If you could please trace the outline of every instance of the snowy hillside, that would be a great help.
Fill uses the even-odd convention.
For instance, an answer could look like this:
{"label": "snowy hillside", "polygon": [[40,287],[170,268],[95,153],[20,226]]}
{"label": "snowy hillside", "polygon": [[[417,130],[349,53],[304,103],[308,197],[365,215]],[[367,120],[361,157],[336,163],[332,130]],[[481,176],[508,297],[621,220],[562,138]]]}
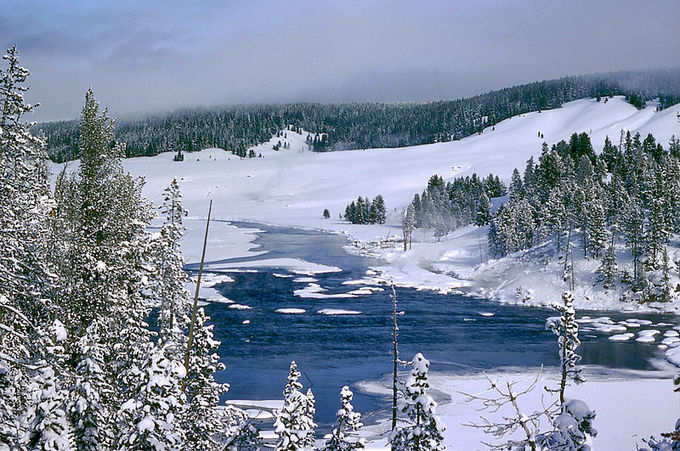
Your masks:
{"label": "snowy hillside", "polygon": [[[500,261],[489,261],[485,251],[486,229],[469,226],[452,232],[439,243],[422,231],[416,231],[412,250],[404,253],[397,242],[392,247],[375,245],[380,240],[401,238],[400,214],[415,192],[421,191],[430,175],[437,173],[446,179],[475,172],[483,176],[491,172],[508,180],[514,167],[521,167],[530,156],[538,156],[543,142],[554,143],[576,132],[589,133],[594,146],[599,152],[607,135],[616,143],[621,129],[654,134],[658,141],[665,144],[673,134],[680,134],[679,106],[655,113],[653,106],[639,111],[618,97],[605,103],[587,100],[572,102],[557,110],[526,114],[507,120],[477,135],[459,141],[399,149],[376,149],[326,153],[310,153],[305,142],[306,135],[287,132],[288,149],[277,151],[271,149],[277,138],[254,149],[263,158],[241,159],[218,148],[186,154],[184,162],[173,162],[171,154],[123,160],[127,170],[146,179],[145,193],[157,206],[162,191],[174,177],[179,181],[190,216],[184,248],[187,263],[196,262],[200,259],[200,245],[209,198],[213,200],[213,214],[207,258],[209,262],[231,257],[251,255],[254,259],[247,266],[283,267],[300,274],[335,270],[295,259],[272,259],[252,248],[256,230],[238,228],[227,221],[238,220],[327,230],[346,234],[357,243],[355,249],[383,257],[387,264],[367,274],[367,283],[377,279],[393,279],[397,284],[445,291],[464,287],[487,298],[531,304],[550,304],[562,288],[558,268],[542,267],[541,247],[534,251],[538,256],[512,255]],[[668,425],[658,425],[652,412],[673,412],[675,402],[668,397],[668,374],[655,373],[660,378],[631,382],[627,376],[615,381],[606,376],[584,386],[587,396],[602,414],[601,435],[597,442],[605,449],[615,449],[641,437],[618,433],[620,426],[611,422],[620,412],[620,406],[610,400],[623,390],[640,393],[633,401],[648,421],[641,423],[636,411],[620,415],[620,421],[640,436],[667,429]],[[451,449],[472,449],[482,438],[479,433],[460,426],[462,422],[474,421],[476,413],[460,400],[459,390],[475,390],[482,384],[479,377],[456,377],[443,374],[435,377],[434,386],[448,394],[452,401],[442,405],[440,412],[449,429],[446,440]],[[338,218],[347,203],[359,195],[372,197],[383,194],[388,210],[387,225],[352,225]],[[624,309],[634,308],[583,288],[575,290],[577,307]],[[384,439],[378,439],[381,425],[368,431],[371,449],[384,449]],[[592,270],[587,261],[576,261],[576,280],[583,280]],[[603,324],[611,329],[612,339],[635,339],[635,329],[629,334],[620,334],[621,325]],[[205,297],[220,296],[213,288],[205,287]],[[667,356],[668,360],[677,360],[678,347]],[[322,219],[324,208],[330,209],[331,219]],[[379,392],[381,388],[363,387],[367,392]],[[515,295],[518,287],[524,290],[519,299]],[[224,269],[226,265],[208,265]]]}
{"label": "snowy hillside", "polygon": [[[306,135],[287,131],[288,149],[277,151],[271,149],[277,138],[253,149],[263,158],[241,159],[218,148],[187,154],[184,162],[174,162],[170,153],[124,160],[127,171],[146,178],[145,194],[157,205],[164,187],[175,177],[179,182],[191,217],[205,218],[209,199],[213,199],[213,217],[223,221],[238,220],[329,230],[348,234],[352,239],[367,242],[400,237],[400,213],[415,193],[422,190],[428,178],[436,173],[447,179],[462,175],[495,173],[507,180],[515,167],[521,167],[530,156],[539,156],[542,142],[555,143],[577,132],[588,132],[596,150],[600,150],[607,135],[617,145],[620,130],[638,131],[644,136],[652,131],[659,143],[666,144],[672,135],[680,135],[680,104],[657,113],[653,105],[639,111],[619,97],[605,102],[586,99],[568,103],[563,108],[520,115],[485,129],[483,133],[458,141],[394,149],[374,149],[324,153],[310,152],[305,142]],[[414,249],[405,254],[398,249],[373,249],[390,263],[382,269],[383,275],[402,285],[445,290],[475,284],[475,277],[489,278],[489,272],[472,270],[485,259],[485,229],[467,228],[452,233],[440,243],[419,232],[414,236]],[[254,235],[223,222],[213,224],[207,259],[214,260],[246,254]],[[348,202],[360,195],[372,197],[379,193],[385,198],[388,214],[387,225],[352,225],[339,218]],[[199,260],[200,222],[188,221],[189,229],[184,250],[188,263]],[[476,287],[486,295],[513,303],[516,286],[504,291],[494,282]],[[331,219],[324,220],[321,213],[326,208],[330,209]]]}

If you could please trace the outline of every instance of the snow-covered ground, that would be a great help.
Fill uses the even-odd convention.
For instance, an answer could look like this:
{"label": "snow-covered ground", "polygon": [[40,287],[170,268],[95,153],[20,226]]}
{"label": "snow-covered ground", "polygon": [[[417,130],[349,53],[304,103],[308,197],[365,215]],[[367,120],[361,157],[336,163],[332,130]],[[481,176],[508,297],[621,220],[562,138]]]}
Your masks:
{"label": "snow-covered ground", "polygon": [[[568,397],[585,400],[591,409],[596,410],[595,428],[599,431],[593,442],[593,448],[599,450],[634,450],[636,443],[641,444],[641,439],[664,432],[673,430],[676,418],[680,415],[680,396],[674,395],[671,374],[666,369],[655,372],[645,372],[623,371],[615,373],[608,369],[603,375],[598,368],[586,368],[587,383],[566,388]],[[480,402],[471,402],[464,394],[484,394],[489,384],[483,375],[458,376],[445,373],[432,372],[430,379],[434,397],[439,402],[438,413],[446,425],[445,440],[448,451],[468,451],[489,449],[482,442],[499,443],[494,437],[486,435],[481,430],[465,426],[470,423],[481,423],[480,416],[499,421],[504,413],[512,414],[505,410],[495,413],[480,410]],[[533,391],[518,401],[521,410],[528,415],[550,401],[543,387],[554,387],[558,376],[553,370],[508,369],[487,373],[491,379],[502,384],[506,382],[517,382],[517,390],[526,387],[540,372],[541,380]],[[385,434],[390,425],[385,421],[365,429],[363,433],[369,440],[368,449],[387,450]],[[389,381],[369,381],[358,385],[363,392],[390,395]]]}
{"label": "snow-covered ground", "polygon": [[[531,259],[522,254],[498,261],[488,261],[485,229],[469,227],[452,232],[438,243],[425,231],[416,231],[412,249],[405,253],[400,250],[400,214],[415,193],[423,190],[429,177],[436,173],[448,179],[458,176],[494,173],[507,180],[515,167],[522,167],[529,156],[539,156],[542,142],[554,143],[576,132],[589,132],[594,146],[599,151],[607,135],[617,144],[620,130],[638,131],[644,136],[651,131],[660,143],[667,143],[672,135],[680,135],[679,105],[657,113],[653,105],[639,111],[619,97],[606,102],[585,99],[571,102],[559,109],[523,114],[506,120],[479,134],[458,141],[395,149],[376,149],[323,153],[310,152],[305,143],[306,135],[286,131],[289,149],[274,151],[271,146],[278,138],[254,148],[263,158],[241,159],[218,148],[186,154],[184,162],[172,162],[172,153],[124,160],[127,171],[146,178],[145,195],[158,204],[162,191],[174,177],[179,181],[189,213],[184,249],[187,262],[197,262],[200,258],[202,236],[209,198],[213,200],[213,215],[207,255],[208,261],[262,254],[253,244],[256,230],[238,228],[225,221],[237,220],[326,230],[345,234],[357,243],[356,250],[382,257],[387,264],[379,268],[382,280],[389,279],[400,285],[448,291],[463,287],[482,296],[505,302],[523,302],[527,304],[544,304],[558,298],[561,287],[557,265],[540,265],[541,259]],[[352,225],[339,218],[348,202],[360,195],[372,197],[383,194],[388,210],[387,225]],[[593,290],[585,282],[575,296],[577,308],[606,309],[637,309],[641,307],[618,303],[616,294]],[[263,256],[262,261],[252,260],[247,266],[274,266],[311,274],[319,270],[318,265],[300,261],[270,260]],[[576,261],[577,280],[590,281],[597,261]],[[242,264],[220,264],[221,269],[246,266]],[[324,208],[330,209],[331,219],[322,219]]]}
{"label": "snow-covered ground", "polygon": [[[212,268],[229,271],[248,270],[263,266],[288,269],[305,276],[336,269],[296,259],[271,259],[254,244],[256,230],[236,227],[228,222],[239,220],[344,233],[355,242],[354,250],[381,257],[385,263],[356,284],[366,285],[390,279],[399,285],[446,291],[461,289],[495,300],[528,304],[548,304],[559,297],[562,286],[555,263],[542,264],[542,257],[550,255],[547,247],[491,262],[486,252],[486,230],[469,226],[453,232],[437,243],[427,232],[416,231],[412,250],[401,251],[400,213],[415,193],[423,190],[429,177],[436,173],[448,180],[456,176],[495,173],[507,181],[514,167],[522,167],[530,156],[539,157],[542,142],[554,143],[576,132],[587,132],[599,152],[607,135],[617,145],[620,129],[654,134],[658,142],[666,144],[672,135],[680,135],[679,105],[657,113],[652,106],[639,111],[619,97],[605,103],[587,99],[572,102],[559,109],[525,114],[504,121],[478,135],[452,142],[395,149],[374,149],[327,153],[310,153],[305,143],[306,135],[286,131],[290,149],[273,151],[273,140],[254,149],[264,158],[242,159],[217,148],[186,154],[184,162],[172,162],[172,153],[124,160],[125,169],[146,179],[145,193],[157,206],[163,190],[174,177],[179,181],[189,213],[183,249],[187,263],[199,262],[209,199],[214,203],[207,258],[209,262],[238,257],[256,257],[245,263],[215,263]],[[668,373],[652,379],[629,373],[616,378],[592,376],[590,382],[570,390],[572,396],[585,398],[598,413],[597,428],[601,431],[595,443],[597,449],[632,449],[635,438],[671,429],[680,407],[680,398],[672,395]],[[450,449],[479,450],[482,433],[459,425],[476,419],[476,411],[462,402],[458,391],[478,392],[485,382],[479,375],[463,377],[433,373],[433,385],[442,395],[441,415],[448,426],[447,441]],[[617,302],[614,294],[591,289],[595,261],[577,260],[575,264],[576,280],[586,282],[575,293],[577,308],[639,310],[639,306]],[[382,194],[389,212],[387,225],[352,225],[339,218],[348,202],[360,195],[371,197]],[[613,340],[641,339],[658,341],[661,346],[669,346],[666,358],[680,366],[680,346],[673,335],[639,331],[640,324],[611,324],[601,321]],[[324,288],[307,279],[308,286],[299,289],[299,296],[326,296]],[[326,309],[318,314],[353,314],[358,312]],[[508,376],[516,380],[529,377],[524,370]],[[213,288],[205,287],[205,298],[220,295]],[[279,309],[281,314],[301,313],[293,308]],[[225,299],[232,308],[250,308]],[[322,219],[323,209],[330,209],[331,219]],[[382,447],[379,439],[370,446]],[[349,291],[344,296],[359,295]]]}

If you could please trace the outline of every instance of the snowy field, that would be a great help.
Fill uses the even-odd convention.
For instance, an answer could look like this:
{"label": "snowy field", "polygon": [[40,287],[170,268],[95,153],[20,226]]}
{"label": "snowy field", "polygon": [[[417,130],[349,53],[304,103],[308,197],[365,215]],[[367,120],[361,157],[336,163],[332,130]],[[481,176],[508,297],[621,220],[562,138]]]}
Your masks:
{"label": "snowy field", "polygon": [[[306,135],[286,131],[290,149],[274,151],[272,145],[278,138],[253,149],[264,158],[241,159],[218,148],[187,154],[183,162],[172,162],[172,153],[124,160],[127,171],[146,178],[145,194],[157,205],[162,193],[173,177],[179,181],[190,216],[184,250],[187,262],[198,262],[209,198],[213,200],[213,214],[207,259],[214,262],[227,258],[257,256],[259,251],[252,244],[256,230],[238,228],[224,221],[243,220],[267,224],[319,229],[345,234],[357,243],[353,250],[384,258],[386,265],[379,268],[382,280],[393,280],[397,285],[448,291],[467,286],[469,291],[494,300],[532,305],[552,303],[562,289],[559,268],[544,267],[524,255],[515,255],[499,261],[489,261],[486,249],[486,230],[473,227],[458,229],[437,243],[427,232],[416,231],[412,250],[404,254],[395,240],[400,239],[400,214],[415,193],[423,190],[429,177],[436,173],[448,179],[458,176],[494,173],[507,181],[514,167],[522,168],[529,157],[539,157],[543,141],[552,144],[575,133],[589,133],[594,146],[599,152],[607,135],[617,145],[620,130],[654,134],[658,142],[666,144],[672,135],[680,135],[679,105],[657,113],[653,105],[639,111],[621,98],[613,98],[606,103],[588,99],[571,102],[559,109],[523,114],[506,120],[479,134],[458,141],[395,149],[376,149],[323,153],[310,153],[305,143]],[[576,280],[587,281],[575,294],[577,308],[636,310],[640,306],[618,303],[616,293],[597,292],[589,286],[598,261],[576,261]],[[339,218],[347,204],[358,196],[372,197],[383,194],[388,211],[387,225],[352,225]],[[274,266],[311,274],[320,269],[315,264],[298,261],[272,261],[264,255],[261,262],[251,261],[250,266]],[[325,207],[330,210],[331,218],[326,220],[321,217]],[[664,306],[674,311],[678,306]]]}
{"label": "snowy field", "polygon": [[[614,373],[608,370],[606,375],[600,374],[597,368],[586,368],[587,383],[567,388],[568,397],[586,400],[590,408],[596,410],[595,428],[599,431],[593,442],[593,449],[617,451],[634,450],[636,443],[641,445],[641,439],[673,429],[676,418],[680,412],[680,399],[672,394],[671,372],[661,370],[657,373],[625,371]],[[481,430],[463,425],[470,423],[481,423],[480,416],[500,420],[503,414],[512,412],[503,410],[495,414],[479,410],[480,402],[471,402],[464,394],[485,394],[488,383],[483,375],[457,376],[434,372],[430,375],[434,398],[439,401],[438,414],[446,425],[445,442],[449,450],[471,451],[488,449],[481,442],[498,443],[493,437],[484,434]],[[556,374],[538,369],[531,371],[524,369],[508,369],[487,373],[494,382],[517,382],[517,389],[523,389],[541,372],[541,379],[534,390],[525,397],[519,398],[518,403],[523,413],[530,414],[549,399],[540,399],[545,395],[544,386],[553,387],[558,379]],[[370,427],[365,432],[370,441],[367,449],[380,450],[389,450],[384,437],[390,425],[386,421]],[[359,384],[362,391],[389,395],[388,381],[378,382],[373,381]],[[521,438],[521,434],[508,437]]]}
{"label": "snowy field", "polygon": [[[382,257],[386,263],[367,275],[366,285],[389,279],[402,286],[448,291],[463,288],[487,298],[530,305],[547,304],[558,298],[562,287],[558,269],[536,263],[541,261],[522,254],[491,262],[485,252],[486,230],[470,227],[454,231],[438,243],[424,232],[416,231],[412,250],[404,253],[394,240],[400,238],[400,213],[415,193],[423,190],[429,177],[436,173],[448,180],[456,176],[494,173],[507,181],[514,167],[522,167],[530,156],[539,157],[542,141],[552,144],[577,132],[588,132],[597,151],[601,149],[606,135],[617,145],[621,128],[645,135],[651,132],[664,146],[673,134],[680,135],[679,105],[658,113],[652,106],[639,111],[619,97],[605,103],[581,99],[556,110],[524,114],[504,121],[478,135],[452,142],[396,149],[375,149],[325,153],[311,153],[304,142],[306,135],[286,131],[290,149],[274,151],[271,142],[254,148],[264,158],[242,159],[217,148],[185,155],[185,162],[172,162],[172,153],[124,160],[125,169],[146,179],[145,193],[157,206],[163,190],[174,177],[179,181],[189,213],[184,249],[187,263],[198,263],[209,200],[213,199],[213,215],[206,258],[212,268],[233,271],[266,266],[291,270],[304,277],[335,269],[295,259],[271,259],[254,245],[255,230],[235,227],[227,221],[246,221],[344,233],[355,242],[354,251]],[[668,371],[647,379],[638,374],[621,374],[619,378],[591,376],[591,381],[572,390],[573,396],[582,396],[598,412],[596,449],[634,449],[635,439],[670,429],[680,409],[680,399],[672,395]],[[442,394],[441,416],[448,425],[447,442],[449,449],[480,450],[480,432],[459,425],[476,419],[478,412],[462,402],[458,391],[478,392],[485,384],[481,376],[458,377],[437,373],[433,365],[433,387]],[[387,225],[352,225],[339,218],[347,203],[359,196],[375,197],[378,193],[384,196],[389,215]],[[614,294],[593,291],[589,285],[575,291],[576,308],[638,310],[638,306],[616,302]],[[637,339],[669,340],[668,360],[680,363],[680,348],[672,338],[651,332],[640,335],[633,325],[620,325],[611,330],[612,340]],[[588,281],[597,262],[576,261],[576,280]],[[303,296],[324,296],[324,289],[309,278],[309,285],[297,294]],[[238,257],[254,257],[245,264],[227,263],[219,260]],[[338,310],[316,312],[320,314],[355,314],[359,312]],[[525,370],[509,375],[514,380],[530,377]],[[205,298],[220,297],[217,292],[206,285]],[[381,392],[379,385],[366,384],[365,391]],[[299,314],[298,309],[280,309],[280,314]],[[322,219],[323,209],[330,209],[331,219]],[[380,448],[382,439],[376,438],[370,446]],[[375,438],[380,431],[378,427],[369,432]],[[232,302],[233,308],[248,308]],[[677,304],[666,308],[676,312]]]}

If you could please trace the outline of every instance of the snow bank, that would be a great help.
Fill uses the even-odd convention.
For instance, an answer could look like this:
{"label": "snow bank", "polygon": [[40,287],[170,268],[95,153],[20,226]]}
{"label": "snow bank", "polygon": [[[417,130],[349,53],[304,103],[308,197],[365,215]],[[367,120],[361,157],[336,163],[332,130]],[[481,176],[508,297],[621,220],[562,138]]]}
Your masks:
{"label": "snow bank", "polygon": [[[338,152],[316,153],[306,150],[305,135],[286,131],[292,148],[276,152],[270,149],[277,138],[252,149],[264,158],[242,159],[220,149],[210,149],[188,154],[184,162],[173,162],[171,153],[123,160],[125,169],[136,175],[145,177],[144,194],[158,206],[163,190],[174,177],[178,180],[190,217],[186,220],[187,231],[183,246],[186,262],[199,262],[208,201],[213,200],[213,216],[206,259],[213,268],[245,268],[247,263],[214,263],[227,258],[260,256],[264,254],[254,242],[257,230],[238,228],[228,222],[238,220],[325,230],[342,233],[362,243],[378,243],[374,246],[359,244],[356,249],[382,258],[386,263],[378,268],[381,280],[393,280],[397,285],[451,292],[467,287],[476,295],[501,301],[529,305],[549,305],[560,297],[561,271],[557,263],[543,264],[541,248],[533,264],[530,254],[522,253],[500,260],[490,260],[485,250],[486,229],[471,227],[460,229],[439,241],[420,229],[414,233],[413,249],[403,253],[400,243],[400,213],[415,193],[423,190],[429,177],[436,172],[448,180],[456,176],[495,173],[507,181],[514,167],[522,168],[529,157],[540,155],[542,141],[554,143],[575,133],[588,132],[595,148],[600,150],[607,135],[615,140],[622,128],[643,134],[653,132],[658,142],[666,144],[672,134],[678,134],[677,117],[680,104],[656,113],[653,106],[638,110],[617,96],[606,103],[588,99],[571,102],[558,109],[525,114],[505,120],[479,134],[456,141],[395,149],[373,149]],[[580,260],[575,263],[579,287],[575,294],[576,308],[634,310],[652,309],[656,307],[619,303],[617,294],[591,288],[597,262]],[[349,201],[360,195],[372,197],[382,194],[390,212],[385,225],[353,225],[337,218]],[[296,273],[311,275],[331,269],[315,267],[308,262],[279,259],[251,261],[251,267],[263,266],[290,268]],[[324,208],[330,209],[332,219],[322,219]],[[57,174],[63,165],[52,165],[52,172]],[[677,306],[667,305],[660,308],[677,311]],[[70,170],[78,167],[71,162]],[[539,130],[544,138],[536,137]]]}
{"label": "snow bank", "polygon": [[[673,429],[678,414],[677,397],[673,395],[672,372],[657,372],[655,378],[649,378],[649,372],[645,372],[645,379],[636,371],[618,371],[586,367],[587,383],[567,387],[567,397],[585,400],[597,414],[594,424],[599,433],[593,442],[593,449],[604,450],[617,450],[634,449],[641,438]],[[503,410],[494,414],[478,411],[479,405],[468,403],[462,393],[483,394],[489,385],[483,375],[459,375],[430,371],[431,392],[439,404],[436,411],[446,425],[445,442],[448,450],[477,450],[486,449],[482,442],[495,442],[494,438],[477,429],[463,426],[472,422],[480,422],[480,415],[501,419],[502,414],[510,412]],[[525,414],[531,413],[540,406],[543,398],[548,401],[544,386],[555,386],[558,381],[557,369],[546,369],[536,388],[527,397],[518,399],[519,405]],[[519,381],[518,387],[525,387],[539,371],[508,369],[487,373],[490,377],[503,383],[507,381]],[[391,425],[385,420],[376,425],[364,427],[363,435],[368,439],[367,449],[388,449],[384,435]],[[389,397],[390,392],[389,380],[385,379],[378,381],[364,381],[354,386],[363,392]],[[680,346],[676,355],[680,362]]]}

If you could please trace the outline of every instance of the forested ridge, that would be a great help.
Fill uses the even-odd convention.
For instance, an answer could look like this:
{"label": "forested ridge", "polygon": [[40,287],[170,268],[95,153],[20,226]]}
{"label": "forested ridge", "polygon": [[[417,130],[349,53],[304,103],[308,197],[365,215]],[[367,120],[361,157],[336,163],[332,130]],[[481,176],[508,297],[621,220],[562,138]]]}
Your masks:
{"label": "forested ridge", "polygon": [[[333,104],[303,103],[276,105],[242,105],[177,111],[140,118],[118,120],[114,139],[126,143],[125,156],[148,156],[167,151],[192,151],[210,147],[223,148],[245,158],[249,148],[267,141],[279,131],[290,126],[310,131],[309,144],[314,151],[329,151],[364,148],[399,147],[454,140],[469,136],[510,117],[527,112],[558,108],[564,103],[582,98],[625,95],[628,101],[640,109],[648,99],[659,99],[659,108],[663,109],[680,101],[680,69],[627,72],[569,77],[520,85],[462,99],[420,103],[367,103]],[[44,133],[50,158],[58,162],[78,158],[79,127],[77,121],[39,123],[32,131],[37,134]]]}

